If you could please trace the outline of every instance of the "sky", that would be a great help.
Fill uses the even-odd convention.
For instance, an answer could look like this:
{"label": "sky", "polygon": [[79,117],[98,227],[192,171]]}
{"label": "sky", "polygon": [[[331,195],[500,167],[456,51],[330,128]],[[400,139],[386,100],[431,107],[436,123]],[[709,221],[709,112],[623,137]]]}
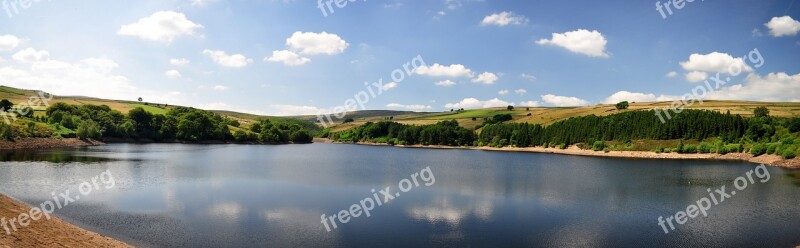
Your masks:
{"label": "sky", "polygon": [[142,97],[145,101],[215,110],[229,110],[266,115],[309,115],[340,110],[385,109],[429,112],[507,106],[582,106],[623,101],[672,101],[701,91],[706,99],[800,102],[800,4],[790,0],[600,1],[400,0],[308,1],[294,0],[142,0],[134,1],[0,0],[0,85],[47,91],[52,94],[130,100]]}

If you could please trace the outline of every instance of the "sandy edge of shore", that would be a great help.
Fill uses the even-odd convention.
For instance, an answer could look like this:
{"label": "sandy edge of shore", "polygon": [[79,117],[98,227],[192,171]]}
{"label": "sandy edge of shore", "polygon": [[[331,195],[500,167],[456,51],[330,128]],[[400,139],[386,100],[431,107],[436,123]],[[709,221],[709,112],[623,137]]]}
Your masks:
{"label": "sandy edge of shore", "polygon": [[[11,224],[5,224],[11,234],[7,233],[3,226],[0,226],[0,247],[133,247],[125,243],[78,227],[51,215],[51,219],[46,219],[42,216],[38,221],[31,221],[27,227],[20,227],[20,223],[16,223],[17,231],[13,231]],[[0,216],[9,222],[12,218],[17,218],[23,213],[30,213],[31,208],[25,204],[4,195],[0,193]]]}
{"label": "sandy edge of shore", "polygon": [[[611,151],[607,152],[601,151],[583,150],[574,145],[565,149],[554,148],[532,147],[521,148],[509,147],[498,148],[494,147],[461,147],[443,146],[437,145],[433,146],[413,145],[395,145],[395,147],[408,148],[449,149],[480,150],[489,151],[524,152],[545,153],[584,156],[609,157],[628,158],[663,159],[694,160],[722,160],[743,161],[791,169],[800,169],[800,158],[789,159],[785,159],[777,155],[763,155],[755,157],[748,153],[729,153],[724,155],[718,154],[689,154],[667,153],[660,153],[645,151]],[[339,144],[350,144],[380,146],[391,146],[387,144],[365,142],[349,143],[337,142],[329,139],[317,138],[313,142]]]}
{"label": "sandy edge of shore", "polygon": [[105,144],[103,142],[95,140],[83,140],[75,138],[65,138],[61,139],[47,138],[26,138],[13,141],[4,140],[0,141],[0,150],[30,150],[43,149],[66,148],[89,146]]}

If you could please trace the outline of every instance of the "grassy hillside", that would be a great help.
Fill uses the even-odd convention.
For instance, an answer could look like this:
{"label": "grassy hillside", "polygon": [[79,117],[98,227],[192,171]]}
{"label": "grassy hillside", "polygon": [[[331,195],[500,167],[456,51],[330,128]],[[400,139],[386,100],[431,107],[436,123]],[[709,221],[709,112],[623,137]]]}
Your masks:
{"label": "grassy hillside", "polygon": [[[445,120],[456,120],[462,127],[473,128],[482,123],[483,118],[489,118],[498,114],[511,114],[514,118],[512,122],[519,123],[527,123],[548,125],[558,121],[568,119],[572,117],[591,115],[605,116],[626,111],[649,110],[657,107],[663,109],[669,109],[673,102],[646,102],[642,103],[631,103],[628,110],[619,111],[611,104],[601,104],[593,106],[577,107],[517,107],[513,111],[509,111],[504,108],[496,108],[434,113],[410,113],[399,115],[395,115],[393,120],[404,124],[417,125],[433,124]],[[780,117],[800,117],[800,103],[779,103],[736,101],[723,101],[711,100],[693,104],[687,109],[712,110],[724,113],[729,111],[733,114],[737,114],[747,117],[752,117],[754,108],[763,106],[769,108],[771,116]],[[387,117],[378,115],[365,118],[355,118],[355,122],[333,126],[332,131],[346,130],[369,122],[382,120]]]}

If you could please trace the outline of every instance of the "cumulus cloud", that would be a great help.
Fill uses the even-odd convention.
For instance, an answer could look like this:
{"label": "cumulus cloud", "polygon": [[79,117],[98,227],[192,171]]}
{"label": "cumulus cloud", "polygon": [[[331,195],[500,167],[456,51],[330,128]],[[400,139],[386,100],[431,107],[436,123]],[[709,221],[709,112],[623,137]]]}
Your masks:
{"label": "cumulus cloud", "polygon": [[15,49],[21,42],[21,40],[17,37],[13,35],[0,35],[0,51],[9,51]]}
{"label": "cumulus cloud", "polygon": [[729,68],[733,68],[737,69],[740,68],[745,72],[751,72],[754,70],[749,66],[747,65],[743,58],[735,58],[727,53],[713,52],[708,54],[691,54],[688,61],[680,62],[682,68],[687,71],[717,72],[720,73],[729,73]]}
{"label": "cumulus cloud", "polygon": [[160,11],[154,13],[148,17],[144,17],[134,23],[123,25],[117,33],[118,35],[127,36],[133,36],[144,40],[161,42],[169,44],[177,38],[181,36],[194,36],[198,30],[203,28],[203,26],[188,20],[183,13],[171,11]]}
{"label": "cumulus cloud", "polygon": [[775,36],[773,37],[792,36],[797,35],[798,32],[800,32],[800,21],[795,20],[791,18],[788,14],[787,16],[778,17],[774,17],[767,23],[763,25],[770,29],[770,35]]}
{"label": "cumulus cloud", "polygon": [[514,91],[516,93],[520,95],[523,95],[527,93],[527,90],[523,89],[518,89]]}
{"label": "cumulus cloud", "polygon": [[270,110],[271,108],[270,114],[276,116],[287,116],[310,115],[316,115],[320,113],[330,113],[330,111],[326,109],[319,108],[314,106],[288,105],[270,105]]}
{"label": "cumulus cloud", "polygon": [[509,93],[509,90],[501,90],[497,92],[499,93],[497,94],[501,95],[505,95]]}
{"label": "cumulus cloud", "polygon": [[46,90],[50,93],[58,95],[85,96],[113,99],[133,100],[141,96],[151,102],[164,102],[174,104],[181,103],[183,95],[179,92],[152,91],[135,87],[127,77],[120,75],[115,72],[119,66],[115,61],[105,58],[87,58],[75,62],[71,62],[50,58],[49,52],[30,49],[33,53],[21,54],[10,63],[0,69],[0,81],[5,85],[18,88]]}
{"label": "cumulus cloud", "polygon": [[482,101],[475,98],[466,98],[461,101],[457,103],[449,103],[445,105],[446,108],[453,109],[461,109],[459,108],[469,109],[492,108],[497,107],[504,107],[515,104],[512,102],[508,102],[495,98],[490,100]]}
{"label": "cumulus cloud", "polygon": [[419,75],[423,75],[433,77],[444,77],[457,78],[462,77],[471,78],[475,75],[471,70],[460,64],[453,64],[448,66],[444,66],[436,63],[431,66],[425,66],[427,65],[420,66],[414,69],[412,73]]}
{"label": "cumulus cloud", "polygon": [[790,75],[784,72],[777,72],[762,76],[752,73],[747,76],[742,84],[727,86],[707,94],[706,99],[729,100],[743,100],[758,101],[781,102],[797,100],[797,96],[800,95],[800,74]]}
{"label": "cumulus cloud", "polygon": [[585,55],[592,57],[600,57],[605,58],[609,56],[606,51],[607,40],[601,33],[595,30],[591,31],[583,29],[578,29],[578,30],[562,33],[552,33],[552,39],[541,39],[537,41],[537,44],[542,45],[553,45],[562,47],[572,52]]}
{"label": "cumulus cloud", "polygon": [[679,74],[675,71],[672,71],[668,72],[666,75],[665,73],[665,77],[672,78],[676,77]]}
{"label": "cumulus cloud", "polygon": [[695,83],[696,82],[701,82],[707,79],[708,77],[708,73],[700,71],[692,71],[685,74],[686,80],[689,82]]}
{"label": "cumulus cloud", "polygon": [[338,35],[325,32],[320,33],[306,32],[300,32],[298,31],[286,40],[286,44],[289,49],[296,52],[309,55],[316,55],[320,54],[333,55],[341,53],[350,45]]}
{"label": "cumulus cloud", "polygon": [[182,77],[181,73],[179,71],[175,70],[169,70],[165,72],[165,76],[167,76],[169,78],[174,79]]}
{"label": "cumulus cloud", "polygon": [[474,83],[490,84],[494,84],[499,78],[496,74],[489,72],[485,72],[472,79],[473,84]]}
{"label": "cumulus cloud", "polygon": [[575,97],[559,96],[551,94],[543,95],[541,97],[544,102],[551,105],[558,107],[581,106],[586,106],[590,104],[588,101]]}
{"label": "cumulus cloud", "polygon": [[26,49],[19,51],[13,55],[12,54],[12,59],[19,62],[27,63],[31,63],[39,61],[44,61],[48,60],[50,55],[48,51],[41,50],[37,50],[32,48],[26,48]]}
{"label": "cumulus cloud", "polygon": [[424,111],[429,110],[432,108],[430,105],[415,104],[410,105],[406,105],[394,103],[391,103],[386,105],[387,108],[398,110],[420,111]]}
{"label": "cumulus cloud", "polygon": [[291,66],[298,66],[303,65],[311,61],[311,59],[301,56],[294,52],[287,50],[281,50],[277,51],[273,51],[272,56],[264,59],[265,61],[276,62],[280,62],[286,65]]}
{"label": "cumulus cloud", "polygon": [[665,101],[669,101],[674,100],[679,98],[679,97],[663,95],[657,96],[651,93],[642,93],[623,91],[619,91],[606,98],[602,103],[609,104],[615,104],[623,101],[636,102],[646,102]]}
{"label": "cumulus cloud", "polygon": [[521,15],[517,15],[511,12],[502,12],[500,13],[495,13],[484,18],[481,23],[482,26],[494,25],[502,27],[509,25],[519,25],[524,24],[528,22],[527,18]]}
{"label": "cumulus cloud", "polygon": [[181,66],[186,65],[190,63],[190,60],[189,60],[185,58],[176,58],[178,59],[172,58],[174,59],[170,59],[169,63],[174,66]]}
{"label": "cumulus cloud", "polygon": [[216,51],[205,49],[203,52],[203,54],[208,56],[213,59],[216,64],[226,67],[238,68],[245,67],[249,64],[252,63],[252,59],[250,59],[241,54],[237,54],[229,55],[224,51]]}
{"label": "cumulus cloud", "polygon": [[444,81],[439,81],[434,83],[434,85],[438,86],[447,87],[453,86],[457,84],[456,83],[450,80],[442,80]]}
{"label": "cumulus cloud", "polygon": [[222,85],[215,85],[213,88],[213,90],[220,91],[224,91],[230,89],[226,86]]}

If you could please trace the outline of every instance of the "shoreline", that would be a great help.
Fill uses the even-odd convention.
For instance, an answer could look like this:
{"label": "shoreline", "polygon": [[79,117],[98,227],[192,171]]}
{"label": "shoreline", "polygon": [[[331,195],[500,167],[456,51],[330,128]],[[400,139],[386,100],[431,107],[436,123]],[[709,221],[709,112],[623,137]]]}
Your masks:
{"label": "shoreline", "polygon": [[[0,225],[0,247],[134,247],[125,243],[103,235],[83,229],[67,222],[55,216],[51,215],[51,219],[46,219],[42,215],[38,221],[33,221],[29,219],[30,223],[27,227],[20,227],[17,222],[17,231],[13,231],[11,225],[7,224],[11,233],[7,234],[5,228]],[[31,207],[26,204],[0,193],[0,217],[4,218],[8,221],[13,218],[17,218],[23,213],[31,213]]]}
{"label": "shoreline", "polygon": [[25,138],[13,141],[4,140],[0,141],[0,151],[19,150],[55,149],[60,148],[69,148],[89,146],[106,144],[104,142],[90,139],[88,140],[83,140],[76,138],[65,138],[61,139],[47,138]]}
{"label": "shoreline", "polygon": [[[770,155],[766,154],[755,157],[748,153],[729,153],[724,155],[715,153],[695,154],[663,153],[659,153],[647,151],[611,151],[607,152],[601,151],[585,150],[581,149],[574,145],[564,149],[554,148],[532,147],[521,148],[511,147],[495,148],[497,147],[459,147],[435,145],[434,146],[414,145],[394,145],[394,147],[407,148],[442,149],[478,150],[487,151],[520,152],[558,154],[567,155],[601,157],[626,158],[659,159],[690,160],[716,160],[743,161],[758,164],[762,164],[789,169],[800,169],[800,157],[791,159],[785,159],[777,155]],[[378,146],[393,146],[385,143],[359,142],[352,143],[346,142],[339,142],[324,138],[315,138],[313,142],[336,144],[348,144]]]}

